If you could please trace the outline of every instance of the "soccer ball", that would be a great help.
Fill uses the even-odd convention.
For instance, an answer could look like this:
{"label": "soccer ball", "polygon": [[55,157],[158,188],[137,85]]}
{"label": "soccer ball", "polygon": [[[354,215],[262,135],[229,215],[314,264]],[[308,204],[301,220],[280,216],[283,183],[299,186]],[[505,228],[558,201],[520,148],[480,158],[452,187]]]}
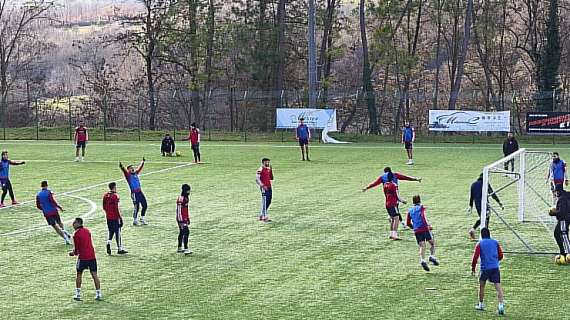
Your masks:
{"label": "soccer ball", "polygon": [[175,153],[177,157],[183,156],[181,155],[183,154],[179,151],[176,151],[176,153]]}
{"label": "soccer ball", "polygon": [[567,263],[566,257],[563,255],[556,255],[555,258],[555,263],[559,265],[563,265]]}
{"label": "soccer ball", "polygon": [[551,207],[549,210],[549,215],[552,216],[556,216],[556,207]]}

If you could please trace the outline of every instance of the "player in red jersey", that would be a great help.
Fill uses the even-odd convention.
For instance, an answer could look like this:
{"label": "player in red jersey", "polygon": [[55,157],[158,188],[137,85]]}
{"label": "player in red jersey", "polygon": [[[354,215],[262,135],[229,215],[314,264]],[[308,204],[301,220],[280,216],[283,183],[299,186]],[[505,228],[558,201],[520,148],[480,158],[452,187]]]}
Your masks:
{"label": "player in red jersey", "polygon": [[[76,148],[76,154],[75,161],[82,161],[85,156],[85,152],[86,146],[88,139],[88,135],[87,128],[85,127],[83,122],[80,122],[78,127],[75,130],[74,140]],[[81,148],[81,158],[79,155],[79,151]]]}
{"label": "player in red jersey", "polygon": [[193,152],[194,158],[194,162],[196,163],[200,163],[201,161],[201,156],[199,147],[200,143],[201,133],[200,135],[200,130],[197,128],[195,123],[192,123],[191,126],[189,135],[186,140],[189,140],[191,144],[191,148]]}
{"label": "player in red jersey", "polygon": [[[177,199],[177,204],[176,215],[177,223],[179,228],[178,243],[178,248],[177,252],[182,253],[186,255],[192,254],[192,251],[188,248],[189,234],[189,227],[190,221],[189,208],[189,196],[191,188],[189,184],[183,184],[181,188],[181,195]],[[182,249],[182,244],[184,244],[184,249]]]}
{"label": "player in red jersey", "polygon": [[260,211],[259,220],[266,223],[271,222],[271,220],[268,215],[268,210],[271,204],[272,200],[272,180],[274,179],[272,169],[270,165],[270,159],[266,158],[262,158],[262,166],[257,170],[256,177],[256,183],[260,188],[262,196],[261,210]]}
{"label": "player in red jersey", "polygon": [[[400,220],[400,216],[398,206],[399,201],[400,202],[406,205],[406,201],[401,198],[399,194],[398,187],[396,183],[394,183],[394,176],[391,172],[387,174],[386,181],[383,186],[383,190],[385,195],[385,206],[387,210],[389,216],[390,222],[390,240],[402,240],[398,237],[398,233],[397,233]],[[380,179],[378,179],[370,184],[361,190],[364,192],[379,185],[382,183]]]}
{"label": "player in red jersey", "polygon": [[120,213],[119,205],[120,199],[117,193],[116,186],[116,182],[111,182],[108,186],[110,191],[105,194],[103,198],[103,209],[106,215],[108,230],[108,238],[106,246],[106,251],[108,255],[111,255],[111,246],[113,237],[115,237],[118,251],[116,252],[119,254],[124,254],[128,253],[123,247],[121,233],[121,229],[123,225],[123,221],[122,217]]}
{"label": "player in red jersey", "polygon": [[78,301],[81,300],[81,295],[82,275],[84,270],[89,269],[95,285],[96,291],[95,300],[101,300],[102,296],[100,288],[100,281],[97,275],[97,264],[95,252],[93,245],[90,231],[83,226],[83,218],[76,218],[73,223],[73,228],[76,230],[73,236],[74,244],[74,250],[68,253],[71,256],[78,256],[78,259],[76,267],[77,272],[76,275],[76,291],[73,299]]}

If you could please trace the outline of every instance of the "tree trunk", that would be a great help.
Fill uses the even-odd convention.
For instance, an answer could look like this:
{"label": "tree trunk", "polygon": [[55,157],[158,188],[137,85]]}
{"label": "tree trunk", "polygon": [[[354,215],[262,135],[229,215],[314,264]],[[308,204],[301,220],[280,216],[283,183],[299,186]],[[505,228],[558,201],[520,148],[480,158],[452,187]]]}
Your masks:
{"label": "tree trunk", "polygon": [[441,45],[442,23],[441,18],[442,12],[442,0],[437,0],[437,26],[436,49],[436,70],[434,82],[434,88],[432,104],[432,109],[438,109],[439,90],[440,80],[440,72],[441,66],[440,57]]}
{"label": "tree trunk", "polygon": [[468,0],[467,4],[464,27],[464,36],[461,51],[459,56],[457,72],[454,79],[452,79],[452,85],[448,109],[451,110],[455,110],[457,101],[459,96],[459,92],[461,88],[461,84],[464,72],[465,62],[469,45],[470,38],[471,32],[471,27],[473,7],[473,0]]}
{"label": "tree trunk", "polygon": [[379,132],[377,110],[376,110],[374,90],[372,83],[371,75],[372,71],[370,67],[368,43],[366,29],[365,2],[364,0],[360,0],[359,14],[361,38],[363,54],[363,72],[362,76],[364,92],[366,96],[367,106],[369,118],[369,132],[373,134],[378,134]]}
{"label": "tree trunk", "polygon": [[279,0],[277,10],[277,44],[276,42],[277,57],[275,65],[275,88],[274,86],[275,94],[275,100],[274,104],[276,108],[282,108],[281,93],[284,89],[285,56],[284,50],[285,38],[285,24],[286,6],[287,0]]}

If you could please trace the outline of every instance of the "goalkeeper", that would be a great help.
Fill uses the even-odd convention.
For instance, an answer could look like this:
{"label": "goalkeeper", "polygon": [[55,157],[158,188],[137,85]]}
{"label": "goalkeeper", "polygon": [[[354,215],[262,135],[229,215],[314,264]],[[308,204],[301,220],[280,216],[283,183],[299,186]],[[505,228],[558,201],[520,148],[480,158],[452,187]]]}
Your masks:
{"label": "goalkeeper", "polygon": [[554,236],[557,243],[559,247],[561,255],[570,255],[570,243],[568,233],[569,233],[570,215],[570,193],[563,190],[563,185],[556,185],[555,193],[557,198],[556,208],[552,208],[549,213],[551,216],[555,216],[557,220],[557,224],[554,230]]}
{"label": "goalkeeper", "polygon": [[[483,189],[483,174],[481,173],[478,179],[471,185],[470,192],[469,210],[472,211],[474,203],[479,218],[472,227],[469,231],[469,235],[470,239],[475,240],[475,230],[480,226],[481,222],[481,217]],[[504,209],[503,205],[498,197],[494,192],[491,186],[488,184],[488,193],[495,200],[502,210]],[[489,206],[487,206],[486,222],[484,226],[488,227],[490,216]]]}

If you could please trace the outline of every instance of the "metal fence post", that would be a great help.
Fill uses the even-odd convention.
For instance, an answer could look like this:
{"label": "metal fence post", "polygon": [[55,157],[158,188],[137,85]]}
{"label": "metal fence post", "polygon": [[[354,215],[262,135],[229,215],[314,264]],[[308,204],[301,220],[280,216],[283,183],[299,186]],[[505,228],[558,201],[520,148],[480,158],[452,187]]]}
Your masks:
{"label": "metal fence post", "polygon": [[35,110],[36,122],[36,140],[39,140],[39,117],[38,106],[38,102],[36,98],[35,101]]}
{"label": "metal fence post", "polygon": [[69,113],[68,117],[69,123],[68,122],[69,128],[69,140],[73,140],[73,134],[72,117],[72,111],[71,98],[72,97],[68,96],[68,109]]}

